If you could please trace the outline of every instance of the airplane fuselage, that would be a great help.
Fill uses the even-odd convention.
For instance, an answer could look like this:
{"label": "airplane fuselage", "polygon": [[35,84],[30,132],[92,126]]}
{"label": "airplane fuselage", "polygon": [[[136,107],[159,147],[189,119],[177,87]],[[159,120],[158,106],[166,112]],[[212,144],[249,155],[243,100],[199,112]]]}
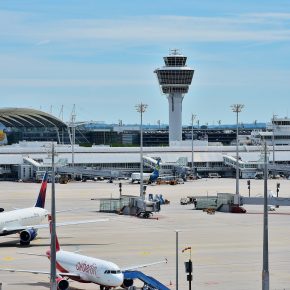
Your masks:
{"label": "airplane fuselage", "polygon": [[13,210],[14,211],[4,212],[0,213],[0,235],[5,235],[9,234],[10,231],[18,232],[18,231],[14,229],[19,229],[39,224],[47,217],[48,213],[45,209],[37,207],[30,207],[32,208],[28,208]]}
{"label": "airplane fuselage", "polygon": [[[61,250],[56,253],[56,257],[57,267],[58,271],[64,273],[73,273],[79,275],[80,278],[69,277],[72,279],[85,283],[93,283],[107,287],[116,287],[122,285],[124,278],[123,274],[120,269],[117,265],[111,262],[82,255],[74,253]],[[49,256],[49,253],[46,254]]]}

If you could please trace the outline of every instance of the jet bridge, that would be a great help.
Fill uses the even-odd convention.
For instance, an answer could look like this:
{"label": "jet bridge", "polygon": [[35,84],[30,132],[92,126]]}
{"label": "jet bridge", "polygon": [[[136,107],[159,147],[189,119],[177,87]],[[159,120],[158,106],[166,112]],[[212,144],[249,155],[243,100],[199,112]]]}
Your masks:
{"label": "jet bridge", "polygon": [[[279,206],[290,206],[290,198],[272,197],[268,197],[268,205]],[[242,197],[241,195],[240,200],[240,204],[257,205],[263,205],[264,203],[264,197]]]}
{"label": "jet bridge", "polygon": [[[181,198],[180,203],[181,205],[190,204],[194,204],[196,210],[201,210],[212,209],[216,211],[238,213],[245,213],[246,211],[242,208],[240,206],[245,205],[264,205],[264,198],[262,195],[258,197],[247,197],[239,196],[239,206],[235,204],[235,199],[236,195],[231,193],[217,193],[217,196],[189,196]],[[290,198],[274,197],[268,195],[268,204],[274,206],[290,206]]]}
{"label": "jet bridge", "polygon": [[121,172],[117,170],[105,170],[93,169],[81,167],[74,167],[63,166],[65,167],[61,167],[57,168],[57,173],[61,175],[69,175],[74,176],[72,175],[78,176],[84,180],[91,178],[101,177],[104,178],[114,179],[118,178],[122,176],[122,172]]}
{"label": "jet bridge", "polygon": [[[258,170],[261,168],[262,164],[263,163],[257,162],[248,162],[240,160],[238,160],[238,165],[241,177],[242,178],[255,178],[255,176]],[[236,167],[236,160],[237,160],[234,156],[228,155],[223,155],[224,164],[231,167],[235,169]]]}

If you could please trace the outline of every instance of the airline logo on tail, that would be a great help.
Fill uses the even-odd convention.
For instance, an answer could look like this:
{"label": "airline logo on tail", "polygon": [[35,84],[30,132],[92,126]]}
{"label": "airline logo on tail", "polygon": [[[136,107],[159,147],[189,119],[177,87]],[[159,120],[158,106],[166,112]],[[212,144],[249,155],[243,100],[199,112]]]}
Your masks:
{"label": "airline logo on tail", "polygon": [[160,160],[160,158],[157,162],[156,166],[153,172],[150,176],[150,177],[149,181],[151,182],[155,182],[159,176],[160,164],[159,166]]}
{"label": "airline logo on tail", "polygon": [[46,193],[48,178],[48,172],[44,172],[46,173],[44,174],[40,190],[37,201],[35,205],[35,207],[44,208],[45,206]]}

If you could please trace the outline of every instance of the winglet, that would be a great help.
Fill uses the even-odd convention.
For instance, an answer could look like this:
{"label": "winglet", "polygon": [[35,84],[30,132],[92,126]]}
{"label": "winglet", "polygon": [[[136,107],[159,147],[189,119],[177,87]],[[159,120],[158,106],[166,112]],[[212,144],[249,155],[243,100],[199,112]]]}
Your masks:
{"label": "winglet", "polygon": [[45,204],[46,193],[48,178],[48,172],[45,172],[41,185],[41,186],[37,201],[36,202],[35,207],[44,208]]}
{"label": "winglet", "polygon": [[[60,251],[60,245],[58,239],[57,234],[55,234],[56,246],[56,252]],[[51,235],[52,227],[51,220],[51,216],[49,213],[48,218],[48,219],[50,227],[50,233]]]}

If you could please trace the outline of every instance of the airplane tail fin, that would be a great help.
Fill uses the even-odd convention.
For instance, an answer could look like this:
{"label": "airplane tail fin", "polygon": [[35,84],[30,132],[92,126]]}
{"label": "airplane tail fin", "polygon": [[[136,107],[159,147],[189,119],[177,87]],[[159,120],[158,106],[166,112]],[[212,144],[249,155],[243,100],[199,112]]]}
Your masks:
{"label": "airplane tail fin", "polygon": [[40,191],[35,206],[36,207],[44,208],[45,204],[46,194],[48,178],[48,172],[45,172],[41,185]]}
{"label": "airplane tail fin", "polygon": [[155,182],[159,176],[160,165],[159,162],[160,164],[160,159],[158,159],[157,163],[154,169],[154,170],[150,176],[150,180],[151,182]]}
{"label": "airplane tail fin", "polygon": [[[55,234],[56,246],[56,252],[60,251],[60,245],[58,240],[57,233]],[[52,228],[51,219],[51,215],[48,215],[48,219],[50,227],[50,233],[51,235]]]}
{"label": "airplane tail fin", "polygon": [[160,164],[160,159],[158,159],[157,163],[154,169],[153,174],[157,175],[158,174],[159,176]]}

